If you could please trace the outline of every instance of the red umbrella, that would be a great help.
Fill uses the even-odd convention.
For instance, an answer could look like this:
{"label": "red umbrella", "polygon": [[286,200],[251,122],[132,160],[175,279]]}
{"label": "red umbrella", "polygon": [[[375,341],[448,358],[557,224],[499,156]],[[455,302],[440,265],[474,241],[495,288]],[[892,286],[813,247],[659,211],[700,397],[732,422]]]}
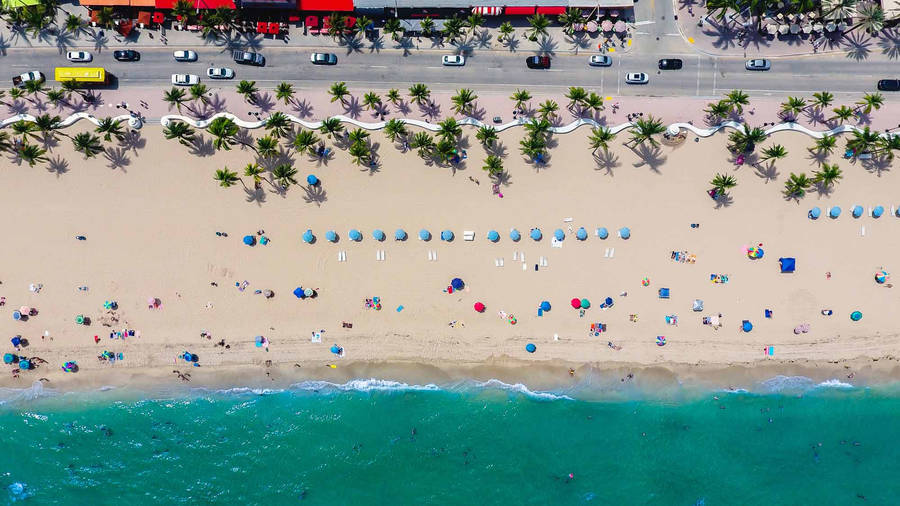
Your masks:
{"label": "red umbrella", "polygon": [[581,300],[578,298],[574,298],[571,300],[571,304],[573,308],[578,309],[581,307]]}
{"label": "red umbrella", "polygon": [[483,312],[486,308],[486,306],[481,302],[476,302],[474,305],[474,309],[479,313]]}

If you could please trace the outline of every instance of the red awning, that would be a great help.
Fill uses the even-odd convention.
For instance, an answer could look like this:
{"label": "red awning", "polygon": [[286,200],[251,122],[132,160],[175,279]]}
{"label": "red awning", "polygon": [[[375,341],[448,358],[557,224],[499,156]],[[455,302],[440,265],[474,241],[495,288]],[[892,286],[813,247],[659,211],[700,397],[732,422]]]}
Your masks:
{"label": "red awning", "polygon": [[165,19],[165,17],[164,13],[157,11],[153,13],[153,17],[152,18],[154,23],[163,23]]}
{"label": "red awning", "polygon": [[259,21],[261,22],[257,22],[256,33],[265,34],[267,29],[267,24],[264,22]]}
{"label": "red awning", "polygon": [[486,16],[498,16],[502,14],[503,8],[498,6],[475,6],[477,7],[472,7],[471,12],[474,14],[480,14]]}
{"label": "red awning", "polygon": [[270,23],[272,22],[268,23],[268,28],[267,32],[270,34],[277,35],[280,31],[280,27],[278,23]]}
{"label": "red awning", "polygon": [[145,25],[150,25],[152,19],[150,11],[139,11],[137,18],[137,23]]}
{"label": "red awning", "polygon": [[352,16],[349,16],[345,18],[345,27],[348,28],[352,29],[355,25],[356,21],[356,18]]}
{"label": "red awning", "polygon": [[354,9],[352,0],[299,0],[299,9],[303,11],[321,11],[334,12],[343,11],[348,12]]}
{"label": "red awning", "polygon": [[309,28],[317,28],[318,26],[318,17],[314,16],[307,16],[305,22],[306,26]]}
{"label": "red awning", "polygon": [[221,7],[232,9],[236,9],[233,0],[195,0],[194,7],[198,9],[215,9]]}
{"label": "red awning", "polygon": [[124,37],[128,37],[134,27],[134,23],[130,20],[120,20],[117,26],[117,31]]}
{"label": "red awning", "polygon": [[155,5],[156,9],[171,9],[174,7],[175,1],[176,0],[156,0]]}
{"label": "red awning", "polygon": [[537,14],[552,15],[560,15],[565,13],[567,7],[561,6],[554,6],[542,7],[538,6],[537,9]]}
{"label": "red awning", "polygon": [[533,15],[535,12],[535,6],[527,7],[514,7],[516,6],[511,7],[507,6],[509,7],[505,7],[504,14],[509,15]]}

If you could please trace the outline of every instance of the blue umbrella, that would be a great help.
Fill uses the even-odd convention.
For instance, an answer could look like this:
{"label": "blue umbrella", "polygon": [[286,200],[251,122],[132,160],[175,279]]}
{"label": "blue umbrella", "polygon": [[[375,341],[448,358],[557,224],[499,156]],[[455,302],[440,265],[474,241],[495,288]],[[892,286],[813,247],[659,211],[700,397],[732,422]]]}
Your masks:
{"label": "blue umbrella", "polygon": [[577,239],[582,241],[587,239],[587,235],[588,235],[584,227],[580,227],[576,232],[576,237]]}
{"label": "blue umbrella", "polygon": [[309,185],[313,186],[318,184],[319,183],[319,179],[314,175],[311,174],[307,176],[306,180]]}
{"label": "blue umbrella", "polygon": [[304,289],[301,287],[297,287],[293,292],[294,295],[298,298],[304,298]]}
{"label": "blue umbrella", "polygon": [[395,240],[399,241],[403,241],[407,239],[407,234],[405,230],[401,229],[397,229],[395,232]]}
{"label": "blue umbrella", "polygon": [[459,290],[463,288],[464,287],[464,283],[462,279],[460,278],[453,278],[451,281],[451,287],[455,290]]}
{"label": "blue umbrella", "polygon": [[420,240],[426,241],[430,240],[431,236],[430,232],[429,231],[425,229],[421,229],[418,235]]}
{"label": "blue umbrella", "polygon": [[880,205],[879,205],[874,208],[872,212],[872,217],[877,218],[881,217],[884,211],[884,207]]}
{"label": "blue umbrella", "polygon": [[255,245],[256,241],[255,237],[251,235],[247,235],[243,237],[243,243],[246,245],[251,246]]}
{"label": "blue umbrella", "polygon": [[521,235],[519,231],[516,229],[512,229],[510,232],[510,239],[515,242],[517,242],[521,239]]}
{"label": "blue umbrella", "polygon": [[19,361],[19,368],[23,370],[27,370],[31,368],[31,363],[28,361],[24,359]]}
{"label": "blue umbrella", "polygon": [[742,330],[745,332],[750,332],[753,328],[753,327],[752,323],[748,320],[744,320],[742,323]]}
{"label": "blue umbrella", "polygon": [[334,354],[339,354],[342,352],[342,348],[335,344],[331,346],[330,351]]}
{"label": "blue umbrella", "polygon": [[255,341],[255,346],[258,347],[262,347],[264,340],[263,336],[256,336]]}
{"label": "blue umbrella", "polygon": [[13,363],[16,359],[17,357],[14,355],[10,353],[6,353],[5,355],[4,353],[4,363],[9,364]]}
{"label": "blue umbrella", "polygon": [[498,232],[494,230],[490,230],[487,235],[488,240],[492,242],[498,242],[500,237]]}
{"label": "blue umbrella", "polygon": [[541,230],[539,228],[535,228],[530,231],[530,236],[533,240],[537,241],[541,240],[542,236]]}
{"label": "blue umbrella", "polygon": [[604,302],[604,303],[606,306],[607,307],[611,307],[613,304],[613,300],[611,297],[607,297]]}
{"label": "blue umbrella", "polygon": [[190,353],[186,352],[184,352],[182,356],[183,360],[189,362],[192,360],[192,356]]}
{"label": "blue umbrella", "polygon": [[601,239],[607,239],[609,234],[607,228],[603,227],[597,229],[597,236]]}
{"label": "blue umbrella", "polygon": [[836,206],[832,207],[829,213],[829,216],[833,219],[838,218],[840,215],[842,211],[840,207],[839,206]]}
{"label": "blue umbrella", "polygon": [[525,348],[528,353],[533,353],[536,351],[536,347],[534,344],[530,343],[528,343]]}
{"label": "blue umbrella", "polygon": [[20,336],[17,335],[12,338],[11,339],[11,344],[15,347],[16,347],[20,346],[22,341]]}
{"label": "blue umbrella", "polygon": [[821,209],[817,206],[811,209],[808,214],[809,218],[814,220],[819,218],[821,214]]}
{"label": "blue umbrella", "polygon": [[630,238],[630,230],[628,227],[624,227],[620,229],[619,230],[619,237],[623,239],[627,239]]}
{"label": "blue umbrella", "polygon": [[308,229],[303,235],[302,237],[303,241],[307,243],[311,243],[314,241],[315,237],[310,229]]}
{"label": "blue umbrella", "polygon": [[357,242],[361,240],[362,238],[362,234],[356,229],[351,229],[348,234],[348,237],[353,241]]}
{"label": "blue umbrella", "polygon": [[21,314],[19,311],[13,311],[12,314],[13,319],[17,321],[21,320],[22,315]]}
{"label": "blue umbrella", "polygon": [[857,205],[853,207],[852,211],[852,215],[854,218],[858,218],[862,215],[864,210],[862,206],[858,205]]}
{"label": "blue umbrella", "polygon": [[453,232],[449,230],[443,230],[441,233],[441,240],[449,242],[453,240],[454,236]]}
{"label": "blue umbrella", "polygon": [[330,230],[326,232],[326,240],[333,243],[337,241],[337,234],[332,230]]}
{"label": "blue umbrella", "polygon": [[565,236],[563,230],[558,228],[554,232],[554,236],[557,241],[561,241],[564,240]]}
{"label": "blue umbrella", "polygon": [[549,311],[551,308],[551,304],[548,302],[550,301],[542,301],[540,305],[540,309],[544,311]]}
{"label": "blue umbrella", "polygon": [[372,233],[373,237],[376,241],[384,241],[386,236],[384,232],[383,231],[379,229],[375,229]]}

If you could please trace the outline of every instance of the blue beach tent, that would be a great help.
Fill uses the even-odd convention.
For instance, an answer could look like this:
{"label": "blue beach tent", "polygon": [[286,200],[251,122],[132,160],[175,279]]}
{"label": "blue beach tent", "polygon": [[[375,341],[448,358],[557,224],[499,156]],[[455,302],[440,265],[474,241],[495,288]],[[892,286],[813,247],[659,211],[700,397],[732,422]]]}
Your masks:
{"label": "blue beach tent", "polygon": [[782,273],[791,273],[795,271],[796,261],[795,263],[795,258],[791,257],[784,257],[779,259],[780,267]]}
{"label": "blue beach tent", "polygon": [[817,206],[811,209],[808,213],[808,217],[813,220],[818,219],[821,215],[821,209]]}

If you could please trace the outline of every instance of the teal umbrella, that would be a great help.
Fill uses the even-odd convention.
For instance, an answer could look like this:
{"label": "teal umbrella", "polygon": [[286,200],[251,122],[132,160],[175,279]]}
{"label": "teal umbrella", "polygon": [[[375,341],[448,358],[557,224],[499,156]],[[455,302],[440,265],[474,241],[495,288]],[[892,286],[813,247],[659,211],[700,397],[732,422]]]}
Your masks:
{"label": "teal umbrella", "polygon": [[302,237],[303,241],[307,243],[311,243],[314,241],[315,237],[310,229],[308,229],[303,235]]}

